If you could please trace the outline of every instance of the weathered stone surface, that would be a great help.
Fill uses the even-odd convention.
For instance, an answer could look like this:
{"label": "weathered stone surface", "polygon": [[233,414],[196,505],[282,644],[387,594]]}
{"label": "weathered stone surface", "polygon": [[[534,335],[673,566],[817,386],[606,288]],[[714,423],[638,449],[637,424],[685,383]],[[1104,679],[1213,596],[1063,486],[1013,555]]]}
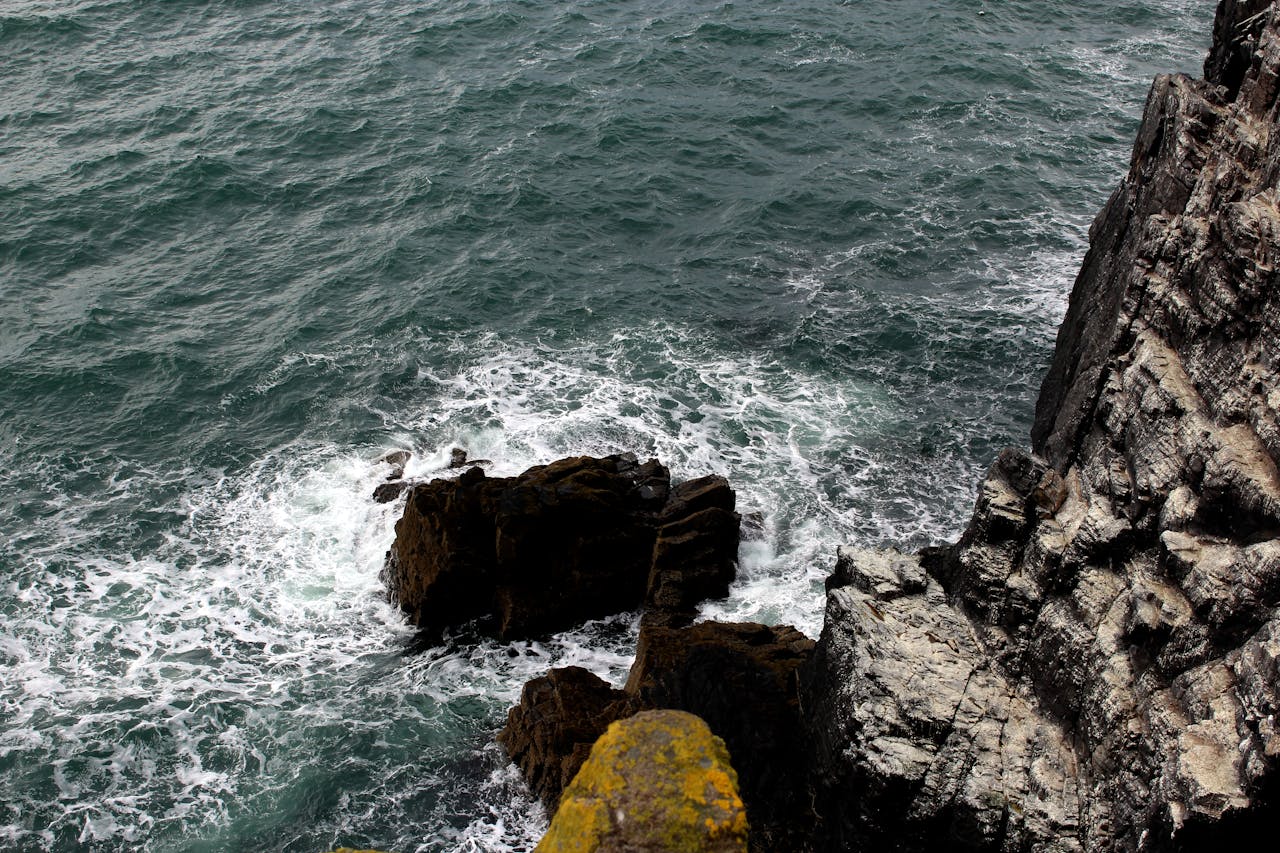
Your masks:
{"label": "weathered stone surface", "polygon": [[682,628],[648,625],[643,626],[637,656],[625,691],[616,690],[595,676],[579,668],[558,669],[528,683],[498,738],[533,790],[553,811],[563,788],[585,760],[588,747],[611,722],[643,709],[675,709],[697,714],[739,757],[743,797],[752,815],[754,850],[799,850],[814,821],[808,791],[799,688],[802,670],[810,660],[814,642],[790,627],[706,622]]}
{"label": "weathered stone surface", "polygon": [[554,812],[562,793],[586,759],[591,747],[612,723],[633,714],[639,707],[631,695],[615,689],[595,675],[579,667],[557,668],[525,684],[519,704],[509,711],[507,723],[498,736],[498,741],[521,770],[532,791],[543,801],[549,812]]}
{"label": "weathered stone surface", "polygon": [[659,514],[664,508],[669,474],[657,461],[637,465],[633,457],[615,456],[601,459],[576,457],[533,468],[513,478],[487,478],[481,468],[467,469],[456,480],[438,480],[415,486],[409,496],[383,574],[390,595],[420,628],[431,634],[482,617],[495,616],[494,633],[502,639],[536,636],[637,607],[644,598]]}
{"label": "weathered stone surface", "polygon": [[539,853],[684,853],[746,853],[748,821],[737,791],[737,779],[724,744],[697,716],[677,711],[648,711],[612,724],[591,749],[590,757],[569,786],[547,832],[535,850]]}
{"label": "weathered stone surface", "polygon": [[1032,453],[1005,451],[982,483],[972,522],[957,545],[919,555],[843,553],[832,581],[809,700],[825,845],[830,849],[1173,850],[1241,837],[1276,816],[1280,750],[1274,718],[1280,709],[1280,336],[1280,204],[1275,189],[1280,172],[1280,39],[1277,8],[1270,3],[1228,0],[1220,5],[1206,80],[1161,76],[1152,88],[1128,175],[1093,225],[1090,244],[1037,406]]}

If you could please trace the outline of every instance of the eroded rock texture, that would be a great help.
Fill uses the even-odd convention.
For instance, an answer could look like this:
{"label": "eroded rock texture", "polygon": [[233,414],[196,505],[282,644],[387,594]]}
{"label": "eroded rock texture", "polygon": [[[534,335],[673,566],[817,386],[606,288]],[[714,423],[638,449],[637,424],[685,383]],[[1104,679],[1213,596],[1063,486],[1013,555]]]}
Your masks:
{"label": "eroded rock texture", "polygon": [[554,813],[563,792],[588,756],[591,746],[606,730],[611,723],[634,714],[640,707],[631,694],[616,689],[594,674],[580,667],[555,668],[524,685],[519,703],[509,711],[507,723],[496,738],[522,773],[530,788],[545,805],[549,813]]}
{"label": "eroded rock texture", "polygon": [[825,629],[816,654],[813,730],[826,846],[832,849],[1115,850],[1205,849],[1275,822],[1280,674],[1280,292],[1275,267],[1280,250],[1278,83],[1280,72],[1280,13],[1269,2],[1222,2],[1204,80],[1162,76],[1153,85],[1128,175],[1097,219],[1036,412],[1033,453],[1005,451],[983,482],[972,522],[957,545],[916,555],[843,552],[829,592]]}

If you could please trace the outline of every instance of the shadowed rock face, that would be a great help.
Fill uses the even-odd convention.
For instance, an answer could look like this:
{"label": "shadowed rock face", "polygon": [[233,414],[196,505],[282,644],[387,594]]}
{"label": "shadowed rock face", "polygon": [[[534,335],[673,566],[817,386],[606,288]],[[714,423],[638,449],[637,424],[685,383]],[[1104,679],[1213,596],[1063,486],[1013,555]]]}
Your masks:
{"label": "shadowed rock face", "polygon": [[556,669],[525,684],[519,705],[511,709],[498,739],[549,811],[555,811],[562,791],[584,761],[592,743],[614,722],[642,710],[671,709],[697,714],[729,746],[742,781],[742,796],[752,816],[752,850],[799,850],[813,826],[803,738],[804,725],[799,690],[802,670],[809,662],[814,643],[791,627],[741,623],[704,622],[689,626],[669,627],[663,618],[642,626],[637,656],[625,690],[619,690],[579,667]]}
{"label": "shadowed rock face", "polygon": [[1204,80],[1161,76],[1152,87],[1128,175],[1097,219],[1036,411],[1032,453],[1005,451],[982,482],[973,520],[957,545],[920,554],[843,552],[831,583],[810,698],[825,845],[830,849],[1125,850],[1202,849],[1208,838],[1225,844],[1276,817],[1280,699],[1280,288],[1275,270],[1280,253],[1279,13],[1269,2],[1222,2]]}
{"label": "shadowed rock face", "polygon": [[798,850],[812,828],[813,817],[806,779],[808,768],[804,757],[803,720],[799,688],[803,669],[809,662],[815,643],[792,627],[742,623],[704,622],[681,628],[642,625],[636,660],[626,686],[641,707],[673,708],[699,715],[728,746],[735,762],[752,825],[752,850]]}

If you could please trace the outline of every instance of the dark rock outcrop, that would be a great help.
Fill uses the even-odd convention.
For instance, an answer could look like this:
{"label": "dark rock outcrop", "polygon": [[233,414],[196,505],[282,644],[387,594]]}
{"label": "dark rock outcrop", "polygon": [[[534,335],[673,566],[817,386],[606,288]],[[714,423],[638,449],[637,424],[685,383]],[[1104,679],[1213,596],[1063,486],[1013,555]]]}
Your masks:
{"label": "dark rock outcrop", "polygon": [[579,668],[556,669],[528,683],[498,738],[535,793],[554,811],[563,789],[586,758],[590,746],[611,723],[642,710],[673,709],[697,714],[742,758],[737,762],[759,849],[792,849],[808,804],[804,780],[803,724],[799,699],[800,672],[809,659],[814,643],[789,626],[708,622],[691,625],[697,605],[704,597],[726,594],[734,569],[729,557],[736,550],[738,522],[732,492],[723,478],[707,477],[674,487],[659,520],[637,654],[625,691],[616,690],[597,677]]}
{"label": "dark rock outcrop", "polygon": [[372,494],[372,499],[378,503],[388,503],[396,499],[408,489],[410,485],[407,481],[397,480],[395,481],[383,483],[376,486]]}
{"label": "dark rock outcrop", "polygon": [[736,556],[740,531],[740,518],[735,511],[735,496],[724,477],[709,476],[678,484],[671,489],[669,500],[660,518],[647,585],[644,610],[645,623],[669,625],[688,625],[695,618],[698,605],[704,600],[725,597],[736,574]]}
{"label": "dark rock outcrop", "polygon": [[1153,86],[1127,177],[1098,217],[1036,411],[1032,452],[1005,451],[980,487],[973,520],[957,545],[913,555],[844,551],[832,580],[809,696],[824,847],[835,850],[1196,850],[1237,838],[1275,818],[1280,751],[1280,371],[1280,202],[1276,189],[1280,168],[1280,14],[1272,3],[1221,2],[1205,80],[1161,76]]}
{"label": "dark rock outcrop", "polygon": [[671,709],[697,714],[729,745],[742,781],[742,795],[751,816],[754,844],[760,850],[799,849],[812,824],[803,739],[804,725],[799,693],[800,675],[812,652],[813,642],[792,628],[748,623],[705,622],[690,626],[643,625],[636,659],[623,692],[579,668],[556,669],[526,684],[519,704],[509,712],[507,723],[498,738],[531,787],[552,812],[556,808],[561,791],[585,759],[591,744],[612,722],[642,710]]}
{"label": "dark rock outcrop", "polygon": [[637,607],[644,598],[659,517],[665,507],[669,481],[668,471],[655,460],[641,465],[628,455],[602,458],[576,457],[529,469],[515,478],[488,478],[481,468],[470,468],[453,480],[436,480],[415,486],[409,496],[383,574],[389,593],[419,628],[430,635],[484,617],[494,617],[493,633],[503,640],[540,635]]}
{"label": "dark rock outcrop", "polygon": [[613,722],[632,715],[641,708],[632,695],[616,689],[592,673],[579,667],[551,669],[548,673],[525,684],[519,704],[509,711],[507,724],[498,735],[498,741],[521,771],[530,788],[551,814],[558,805],[561,795],[588,756],[591,746]]}

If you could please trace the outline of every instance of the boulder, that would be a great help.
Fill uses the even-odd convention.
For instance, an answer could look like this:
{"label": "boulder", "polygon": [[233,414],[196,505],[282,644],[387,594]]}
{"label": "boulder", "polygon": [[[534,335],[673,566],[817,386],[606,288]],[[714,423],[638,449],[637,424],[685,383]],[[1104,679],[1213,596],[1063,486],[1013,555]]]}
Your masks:
{"label": "boulder", "polygon": [[438,479],[412,488],[382,575],[389,594],[429,637],[476,619],[487,620],[486,630],[504,640],[546,634],[644,605],[665,624],[688,624],[702,598],[725,595],[735,574],[739,524],[733,491],[723,477],[704,477],[671,487],[667,469],[654,459],[642,464],[629,454],[601,458],[577,457],[530,469],[513,478],[489,478],[481,468],[470,468],[453,480]]}
{"label": "boulder", "polygon": [[386,464],[392,469],[385,479],[389,480],[397,480],[403,477],[407,464],[411,457],[410,451],[400,449],[389,451],[375,461]]}
{"label": "boulder", "polygon": [[498,736],[498,741],[521,771],[533,792],[543,801],[549,812],[554,812],[562,793],[586,759],[591,747],[611,723],[631,715],[637,710],[633,698],[581,667],[556,668],[524,685],[519,704],[511,709],[505,726]]}
{"label": "boulder", "polygon": [[396,481],[379,484],[374,490],[372,494],[373,500],[378,503],[388,503],[396,499],[408,489],[410,484],[404,481]]}
{"label": "boulder", "polygon": [[631,456],[577,457],[530,469],[513,478],[488,478],[480,467],[466,470],[455,480],[438,479],[412,488],[382,575],[389,594],[420,629],[432,635],[482,617],[492,618],[487,630],[503,640],[541,635],[638,607],[643,600],[660,513],[664,506],[670,475],[655,459],[640,465]]}
{"label": "boulder", "polygon": [[725,597],[736,574],[736,557],[740,532],[740,517],[734,510],[736,496],[723,476],[707,476],[673,486],[659,522],[646,591],[644,618],[647,624],[688,625],[696,616],[698,605],[702,600]]}
{"label": "boulder", "polygon": [[738,754],[743,796],[753,817],[753,836],[762,849],[798,849],[811,823],[799,689],[802,673],[815,644],[791,627],[706,622],[679,628],[647,624],[642,627],[637,657],[624,692],[615,689],[589,672],[578,668],[558,669],[528,683],[498,738],[533,790],[553,810],[563,788],[585,760],[590,744],[614,721],[640,710],[671,709],[697,714]]}
{"label": "boulder", "polygon": [[747,851],[748,826],[746,813],[737,791],[737,777],[724,744],[697,716],[676,711],[648,711],[612,724],[590,750],[590,755],[566,791],[548,831],[534,851],[540,853],[740,853]]}

